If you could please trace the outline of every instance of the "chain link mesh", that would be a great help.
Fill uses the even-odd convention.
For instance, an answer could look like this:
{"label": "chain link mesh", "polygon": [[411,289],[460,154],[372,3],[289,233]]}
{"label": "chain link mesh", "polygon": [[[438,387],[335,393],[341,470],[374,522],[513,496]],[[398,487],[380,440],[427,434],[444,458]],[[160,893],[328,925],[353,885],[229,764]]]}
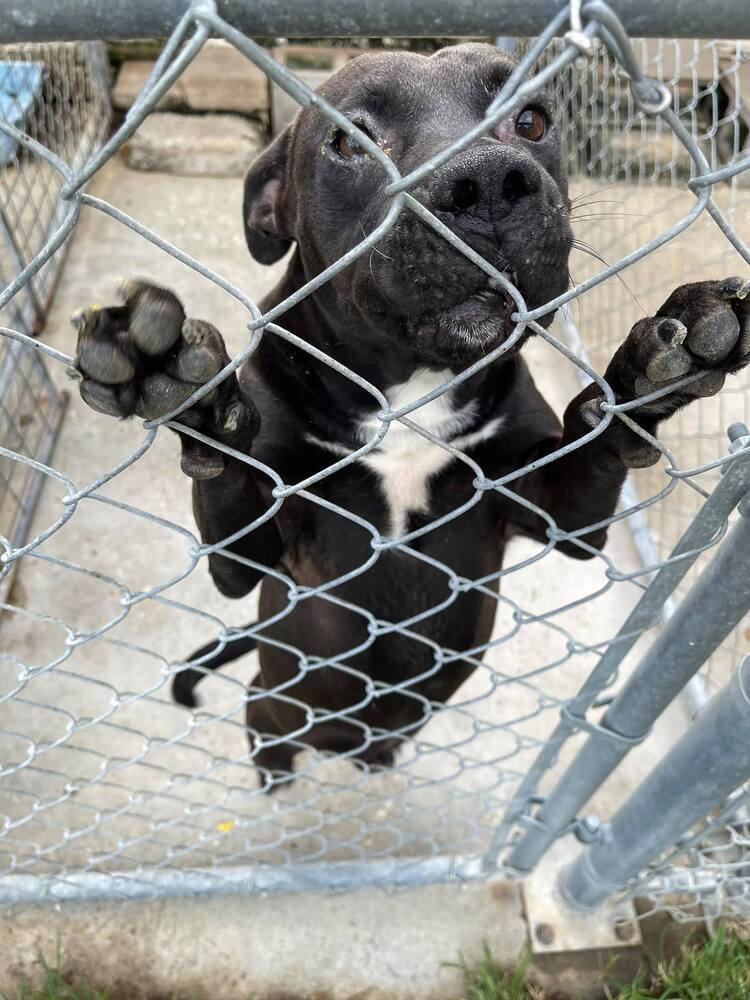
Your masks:
{"label": "chain link mesh", "polygon": [[[560,76],[553,85],[563,112],[572,194],[578,206],[576,236],[607,260],[618,258],[657,234],[692,208],[692,197],[685,183],[692,175],[692,163],[684,147],[661,117],[642,116],[633,101],[626,75],[606,49],[600,49],[576,73]],[[632,45],[645,74],[667,85],[673,94],[673,108],[715,170],[750,153],[750,41],[679,39],[634,39]],[[644,314],[652,314],[675,286],[738,266],[736,254],[706,217],[702,216],[680,237],[629,269],[621,281],[610,282],[593,289],[572,313],[594,366],[601,371],[620,342],[621,332]],[[660,429],[660,438],[686,466],[706,463],[721,450],[727,426],[734,420],[750,422],[750,379],[743,372],[715,398],[681,411]],[[692,490],[679,489],[645,513],[659,555],[667,555],[696,513],[701,499]],[[750,218],[750,182],[744,170],[713,191],[727,219],[739,233],[746,232]],[[737,629],[709,661],[704,674],[711,693],[725,682],[750,642],[746,624]],[[638,493],[646,498],[658,491],[662,477],[658,467],[630,473]],[[597,271],[601,263],[581,252],[574,260],[573,270],[578,281]],[[697,565],[678,592],[682,594],[700,569]]]}
{"label": "chain link mesh", "polygon": [[[418,408],[492,362],[530,329],[537,334],[543,355],[566,373],[597,381],[610,406],[598,429],[541,461],[552,462],[621,420],[642,434],[599,373],[636,318],[654,311],[669,290],[688,279],[732,274],[750,254],[740,235],[747,206],[747,64],[742,47],[715,42],[637,41],[642,73],[618,21],[604,3],[587,4],[581,32],[557,41],[569,15],[563,11],[527,50],[519,71],[492,102],[482,124],[404,178],[386,154],[329,104],[202,2],[187,11],[126,120],[102,146],[92,124],[87,147],[66,128],[42,130],[43,114],[17,124],[0,121],[0,133],[22,151],[1,183],[29,192],[38,178],[55,223],[25,237],[26,254],[0,299],[10,313],[1,341],[28,364],[51,363],[56,381],[73,358],[28,336],[19,304],[44,292],[70,234],[102,215],[167,255],[184,276],[233,299],[249,330],[228,367],[173,413],[140,427],[123,427],[112,464],[87,454],[86,475],[72,479],[69,460],[53,466],[7,438],[0,454],[10,466],[45,477],[45,496],[28,542],[4,532],[4,572],[23,560],[13,595],[3,604],[0,713],[0,885],[10,899],[151,895],[171,891],[221,891],[412,882],[506,874],[496,840],[519,783],[613,637],[611,608],[622,618],[641,596],[656,565],[641,566],[626,547],[594,554],[563,604],[551,607],[534,583],[541,564],[565,573],[566,560],[552,549],[562,537],[588,550],[585,531],[562,533],[547,514],[549,544],[518,546],[508,566],[484,579],[462,579],[444,563],[428,562],[446,575],[451,601],[468,589],[489,595],[498,605],[492,640],[468,653],[437,646],[418,632],[419,618],[381,622],[365,607],[351,607],[368,626],[368,642],[395,630],[429,646],[435,672],[472,657],[477,670],[445,708],[420,697],[428,725],[402,747],[392,770],[376,773],[341,756],[318,758],[305,743],[313,717],[287,739],[299,750],[295,782],[269,799],[257,782],[242,720],[248,698],[290,699],[283,688],[247,692],[247,662],[206,682],[206,707],[188,715],[168,699],[169,682],[179,668],[171,637],[213,634],[225,639],[242,632],[235,607],[213,594],[205,579],[206,556],[229,545],[202,545],[185,506],[176,513],[142,484],[180,474],[171,427],[201,437],[180,423],[180,412],[242,364],[264,337],[278,337],[315,356],[369,392],[380,410],[378,431],[368,444],[300,483],[287,483],[253,457],[235,454],[274,484],[274,503],[248,532],[274,516],[290,495],[331,509],[314,485],[372,450],[396,421],[464,461],[476,474],[474,497],[442,522],[496,490],[533,509],[513,488],[530,466],[491,482],[476,463],[420,426]],[[390,208],[380,225],[331,267],[263,316],[242,285],[208,266],[187,234],[163,236],[84,186],[118,151],[213,32],[230,42],[302,105],[311,104],[361,143],[389,177]],[[517,326],[506,343],[422,400],[393,410],[379,389],[284,329],[284,312],[379,243],[403,211],[415,213],[514,297]],[[604,260],[574,260],[575,284],[550,304],[564,308],[569,321],[555,335],[537,323],[551,305],[529,310],[516,289],[409,194],[419,181],[545,86],[555,89],[562,114],[581,238],[592,239]],[[636,479],[640,496],[610,519],[615,525],[644,511],[659,546],[660,565],[729,460],[723,427],[748,416],[749,382],[737,379],[731,391],[698,403],[668,424],[658,445],[664,461]],[[712,823],[675,866],[643,875],[654,907],[672,906],[676,869],[683,880],[678,913],[690,916],[689,900],[730,884],[734,900],[746,892],[747,835],[735,809]],[[372,555],[362,574],[388,549],[425,563],[418,541],[441,521],[393,540],[348,509],[334,512],[371,532]],[[619,798],[672,739],[666,728],[635,753],[614,794]],[[288,587],[289,606],[314,597],[339,605],[338,578],[316,587],[301,587],[275,567],[262,567]],[[709,667],[711,685],[722,682],[744,641],[741,628]],[[344,671],[355,649],[322,663],[297,649],[300,674],[326,665]],[[70,66],[65,85],[84,105],[95,99]],[[146,579],[130,556],[135,545],[155,554]],[[78,421],[67,431],[73,452],[86,451],[85,427]],[[552,785],[557,767],[541,777],[526,810]],[[593,364],[565,337],[580,327]],[[499,848],[515,837],[522,815],[513,813]],[[595,724],[601,705],[595,701],[586,717]],[[386,692],[368,681],[368,700]],[[581,736],[575,726],[562,760]],[[159,634],[163,641],[143,644],[140,637]],[[363,726],[363,743],[379,737]]]}
{"label": "chain link mesh", "polygon": [[[105,48],[101,43],[71,44],[0,46],[0,96],[3,119],[18,126],[76,169],[82,165],[103,139],[109,120],[108,71]],[[5,133],[0,141],[0,282],[5,285],[28,264],[60,222],[66,206],[58,196],[63,179],[50,163],[36,156]],[[0,443],[12,451],[46,463],[58,431],[64,407],[64,398],[53,382],[40,355],[4,338],[0,343]],[[43,478],[33,468],[5,457],[0,458],[0,532],[14,547],[23,544]],[[0,324],[32,336],[42,328],[62,260],[62,252],[51,257],[0,311]],[[6,573],[0,585],[0,596],[6,598],[12,574]]]}

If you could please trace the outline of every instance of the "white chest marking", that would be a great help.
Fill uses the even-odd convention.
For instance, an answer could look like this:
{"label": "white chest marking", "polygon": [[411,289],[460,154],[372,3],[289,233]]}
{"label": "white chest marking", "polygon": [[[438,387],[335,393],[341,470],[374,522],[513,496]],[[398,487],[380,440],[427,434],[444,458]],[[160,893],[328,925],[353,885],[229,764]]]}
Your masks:
{"label": "white chest marking", "polygon": [[[429,513],[429,480],[455,459],[451,453],[405,425],[394,420],[375,449],[359,460],[377,475],[390,512],[389,536],[396,538],[406,533],[408,516],[411,512]],[[461,436],[461,431],[471,425],[475,416],[475,403],[469,403],[457,411],[453,405],[452,394],[450,390],[410,412],[406,417],[438,439],[459,449],[469,447],[495,434],[503,423],[502,417],[491,420],[477,430]],[[393,386],[384,393],[392,409],[398,409],[416,401],[446,383],[451,378],[451,371],[424,371],[407,382]],[[375,415],[359,423],[358,434],[363,444],[373,439],[382,426]],[[311,438],[315,443],[339,454],[351,454],[351,450],[339,444]]]}

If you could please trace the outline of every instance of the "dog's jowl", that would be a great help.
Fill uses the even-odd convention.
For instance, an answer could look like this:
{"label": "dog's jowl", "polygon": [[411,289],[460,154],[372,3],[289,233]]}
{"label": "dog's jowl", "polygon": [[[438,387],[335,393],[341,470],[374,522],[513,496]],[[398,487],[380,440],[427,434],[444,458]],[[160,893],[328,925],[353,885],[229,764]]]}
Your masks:
{"label": "dog's jowl", "polygon": [[[193,481],[194,514],[206,544],[240,535],[207,561],[218,589],[239,599],[261,584],[259,664],[246,713],[255,762],[267,788],[288,777],[299,746],[347,754],[373,766],[388,766],[396,751],[469,676],[491,632],[496,604],[487,587],[457,593],[451,580],[489,577],[501,567],[505,543],[515,533],[547,542],[550,523],[567,533],[604,521],[613,514],[627,467],[652,464],[660,453],[617,419],[577,449],[513,481],[511,489],[528,503],[488,489],[473,506],[477,465],[488,480],[503,476],[588,434],[602,419],[596,383],[583,390],[565,410],[562,426],[536,388],[520,354],[525,335],[509,351],[416,410],[411,417],[424,431],[472,459],[471,464],[396,421],[375,448],[309,487],[327,506],[290,494],[272,518],[240,534],[273,505],[271,480],[248,464],[182,433],[182,469]],[[377,387],[394,410],[424,397],[505,342],[513,330],[514,301],[407,208],[379,245],[282,315],[284,327]],[[418,184],[410,193],[519,289],[530,309],[541,307],[568,287],[569,201],[554,107],[543,93]],[[243,210],[248,249],[261,263],[274,263],[293,247],[286,274],[261,307],[269,309],[336,261],[379,224],[388,210],[387,175],[375,158],[309,106],[251,167],[246,178]],[[286,484],[295,484],[354,453],[381,431],[374,395],[311,355],[267,331],[252,359],[179,417],[183,424],[276,470]],[[402,53],[365,54],[349,63],[323,87],[323,95],[371,137],[405,174],[478,124],[513,64],[487,44],[445,48],[432,57]],[[171,411],[229,362],[221,335],[207,320],[189,318],[171,292],[139,281],[125,285],[122,305],[80,313],[78,358],[83,399],[101,413],[154,419]],[[720,390],[726,373],[736,372],[750,361],[750,282],[708,274],[711,279],[677,288],[655,316],[639,321],[624,339],[604,374],[618,402],[646,395],[691,372],[707,372],[687,386],[630,411],[649,435],[679,407]],[[175,677],[174,696],[187,706],[203,673],[255,647],[255,640],[241,639],[220,648],[215,640],[198,652],[203,670],[188,667]],[[558,545],[569,557],[586,558],[605,544],[606,530],[596,528]],[[466,506],[461,514],[408,541],[411,552],[373,547],[374,536],[400,537]],[[288,580],[309,589],[345,577],[326,596],[304,597],[288,612]],[[438,646],[452,654],[442,668],[435,660]],[[402,631],[376,627],[405,622]]]}

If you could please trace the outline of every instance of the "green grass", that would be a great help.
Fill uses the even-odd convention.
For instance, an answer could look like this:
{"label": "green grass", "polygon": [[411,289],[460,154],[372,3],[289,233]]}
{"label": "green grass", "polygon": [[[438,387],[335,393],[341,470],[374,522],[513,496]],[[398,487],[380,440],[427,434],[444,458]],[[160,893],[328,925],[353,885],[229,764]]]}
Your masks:
{"label": "green grass", "polygon": [[647,981],[631,984],[620,989],[619,993],[611,994],[619,1000],[693,1000],[745,1000],[750,997],[750,942],[727,932],[723,927],[699,948],[688,943],[677,957],[670,962],[655,964]]}
{"label": "green grass", "polygon": [[43,971],[43,979],[41,988],[36,989],[28,982],[23,982],[18,993],[13,998],[0,993],[0,1000],[109,1000],[108,992],[91,988],[84,983],[79,982],[75,984],[69,983],[59,970],[47,964],[43,957],[39,957],[38,963]]}
{"label": "green grass", "polygon": [[485,944],[483,958],[477,966],[470,966],[462,954],[456,967],[460,968],[464,976],[466,993],[465,1000],[532,1000],[543,1000],[543,993],[527,982],[527,974],[531,959],[528,951],[524,950],[516,968],[512,970],[504,970],[498,967],[494,961],[487,945]]}
{"label": "green grass", "polygon": [[[644,970],[636,982],[605,989],[608,1000],[750,1000],[750,943],[721,928],[715,936],[699,946],[686,943],[676,957],[669,961],[657,962],[644,957]],[[544,1000],[545,993],[527,980],[530,962],[528,954],[523,954],[515,970],[509,971],[498,968],[486,947],[479,965],[469,966],[462,957],[459,964],[465,979],[465,1000]]]}

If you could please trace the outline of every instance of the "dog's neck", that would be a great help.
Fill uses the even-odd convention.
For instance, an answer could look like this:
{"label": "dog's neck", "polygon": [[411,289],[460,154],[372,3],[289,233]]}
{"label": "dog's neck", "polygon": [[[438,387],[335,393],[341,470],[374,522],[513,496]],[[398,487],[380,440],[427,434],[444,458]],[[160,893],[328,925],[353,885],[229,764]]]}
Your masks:
{"label": "dog's neck", "polygon": [[[379,329],[352,332],[357,320],[339,317],[321,306],[318,293],[305,298],[281,317],[278,323],[382,392],[392,409],[400,409],[447,383],[457,372],[416,354],[401,345],[398,338],[385,336]],[[258,360],[269,380],[276,384],[277,394],[315,426],[315,435],[354,449],[371,438],[381,424],[376,415],[381,406],[376,396],[341,371],[277,337],[266,336],[258,353]],[[513,384],[520,360],[516,354],[496,361],[461,384],[415,410],[413,417],[422,426],[426,420],[436,435],[444,440],[474,429],[490,419]],[[307,281],[296,251],[281,282],[260,305],[265,310],[277,304]],[[394,424],[391,431],[399,432],[404,425]]]}
{"label": "dog's neck", "polygon": [[[488,439],[500,432],[505,417],[500,415],[477,421],[477,401],[471,400],[456,407],[453,389],[447,389],[439,395],[421,404],[404,417],[409,423],[393,420],[384,428],[382,420],[376,412],[359,421],[354,432],[361,446],[377,440],[372,450],[361,456],[360,461],[376,474],[390,513],[387,532],[390,537],[399,537],[407,533],[409,513],[428,513],[430,509],[430,479],[453,462],[456,453]],[[418,372],[407,382],[390,387],[385,394],[391,411],[396,411],[417,402],[434,391],[443,388],[453,374],[450,370],[440,371],[425,369]],[[339,457],[350,455],[358,449],[340,441],[326,440],[308,432],[307,441]]]}
{"label": "dog's neck", "polygon": [[[505,401],[514,384],[520,360],[514,356],[497,361],[463,383],[445,388],[456,372],[424,363],[424,359],[399,354],[397,344],[384,349],[385,337],[377,337],[375,346],[362,336],[353,337],[350,329],[337,329],[319,308],[313,296],[287,312],[281,320],[282,326],[366,379],[382,393],[391,412],[401,410],[435,393],[434,397],[404,414],[404,421],[393,419],[383,426],[381,401],[336,369],[278,337],[264,337],[258,359],[277,399],[294,411],[296,424],[305,428],[305,442],[336,459],[349,456],[372,442],[373,446],[358,460],[375,474],[390,515],[382,530],[391,537],[400,537],[408,531],[411,513],[429,514],[432,503],[431,485],[435,477],[457,459],[457,455],[501,433],[506,420]],[[297,280],[288,276],[263,305],[264,309],[287,296]]]}

